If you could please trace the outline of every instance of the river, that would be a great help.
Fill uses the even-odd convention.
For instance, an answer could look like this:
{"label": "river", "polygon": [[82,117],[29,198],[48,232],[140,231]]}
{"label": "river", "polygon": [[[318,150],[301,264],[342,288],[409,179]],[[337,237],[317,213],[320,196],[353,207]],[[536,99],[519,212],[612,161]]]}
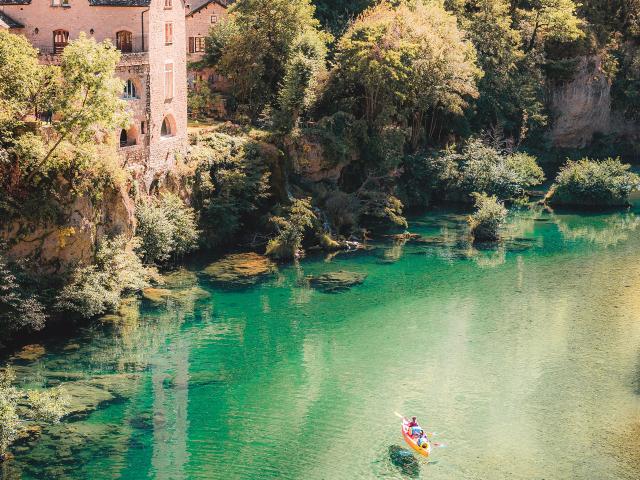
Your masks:
{"label": "river", "polygon": [[[13,359],[25,386],[54,385],[62,381],[98,394],[94,379],[112,379],[111,395],[88,415],[75,417],[45,431],[40,441],[16,448],[16,458],[4,465],[3,478],[128,479],[365,479],[380,478],[481,479],[640,479],[640,209],[620,213],[576,214],[524,210],[511,213],[504,243],[497,247],[476,249],[466,242],[465,215],[449,209],[410,219],[411,231],[423,235],[419,241],[374,243],[370,250],[334,255],[311,255],[296,265],[280,267],[274,278],[250,288],[230,289],[209,284],[197,267],[175,275],[169,285],[176,294],[161,305],[140,301],[127,305],[122,318],[109,317],[81,329],[74,338],[51,340],[40,354]],[[390,461],[389,447],[403,444],[396,412],[417,416],[443,445],[412,469],[402,470]],[[325,293],[309,286],[306,276],[343,269],[367,275],[363,283],[341,293]]]}

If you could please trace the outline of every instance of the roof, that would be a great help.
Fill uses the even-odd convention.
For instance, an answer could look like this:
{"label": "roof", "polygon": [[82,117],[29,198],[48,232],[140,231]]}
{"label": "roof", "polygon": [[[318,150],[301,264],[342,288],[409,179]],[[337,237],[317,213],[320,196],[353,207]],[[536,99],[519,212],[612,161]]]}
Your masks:
{"label": "roof", "polygon": [[6,14],[4,12],[0,11],[0,28],[6,28],[10,29],[15,28],[24,28],[24,25],[23,25]]}
{"label": "roof", "polygon": [[185,16],[190,16],[204,9],[212,3],[216,3],[225,8],[229,7],[235,0],[193,0],[192,4],[199,5],[193,8],[192,8],[190,12]]}
{"label": "roof", "polygon": [[151,0],[89,0],[90,6],[109,6],[132,7],[147,7],[151,4]]}
{"label": "roof", "polygon": [[[147,7],[151,4],[151,0],[88,0],[90,6],[110,6],[133,7]],[[32,0],[0,0],[0,5],[28,5],[32,3]]]}

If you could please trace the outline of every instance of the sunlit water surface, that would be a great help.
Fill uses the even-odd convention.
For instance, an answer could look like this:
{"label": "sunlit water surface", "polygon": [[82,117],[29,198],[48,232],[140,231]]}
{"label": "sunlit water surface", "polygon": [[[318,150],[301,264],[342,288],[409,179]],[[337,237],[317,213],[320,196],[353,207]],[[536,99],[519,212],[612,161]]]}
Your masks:
{"label": "sunlit water surface", "polygon": [[[611,214],[583,215],[521,211],[511,215],[506,242],[497,248],[476,250],[466,242],[465,216],[448,210],[413,219],[410,230],[425,236],[420,242],[374,244],[370,251],[307,258],[298,265],[282,267],[274,279],[245,290],[224,290],[210,285],[200,276],[174,283],[177,297],[159,308],[144,302],[130,305],[125,319],[94,324],[72,339],[45,344],[46,354],[35,361],[14,360],[26,385],[40,385],[104,374],[127,374],[123,394],[85,417],[53,428],[31,446],[18,448],[16,460],[4,465],[4,478],[129,479],[356,479],[421,477],[435,479],[640,479],[640,216],[633,211]],[[421,459],[417,471],[403,471],[390,462],[388,448],[402,443],[399,421],[394,412],[417,415],[447,448],[436,448],[429,461]],[[309,288],[305,276],[342,269],[367,274],[366,282],[343,293],[328,294]],[[212,294],[207,300],[194,285]]]}

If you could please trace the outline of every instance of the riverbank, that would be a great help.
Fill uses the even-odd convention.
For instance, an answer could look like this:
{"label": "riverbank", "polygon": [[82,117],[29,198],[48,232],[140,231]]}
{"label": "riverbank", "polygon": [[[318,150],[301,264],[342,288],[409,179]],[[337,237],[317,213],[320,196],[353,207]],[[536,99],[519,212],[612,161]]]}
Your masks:
{"label": "riverbank", "polygon": [[[410,219],[410,229],[421,236],[405,242],[373,242],[370,249],[334,256],[310,255],[295,265],[282,265],[262,282],[238,288],[211,283],[203,272],[209,261],[191,265],[166,287],[173,294],[158,302],[141,299],[128,303],[122,316],[110,316],[81,328],[75,337],[45,341],[32,357],[14,358],[24,386],[49,386],[64,381],[86,386],[85,393],[106,388],[93,384],[106,374],[127,391],[97,404],[86,416],[68,419],[33,443],[20,445],[15,458],[2,468],[23,478],[88,478],[108,469],[127,479],[160,472],[179,478],[341,478],[345,473],[365,478],[401,474],[386,456],[389,445],[401,444],[393,410],[416,413],[450,445],[434,454],[433,463],[420,465],[420,477],[560,478],[591,473],[599,478],[634,479],[640,471],[633,439],[638,400],[634,389],[640,345],[634,290],[640,286],[637,237],[640,220],[636,211],[593,214],[555,214],[523,210],[510,214],[505,243],[491,248],[474,248],[465,241],[467,227],[464,212],[440,211]],[[361,281],[335,293],[327,293],[309,283],[309,279],[342,271],[358,274]],[[292,435],[287,418],[303,419],[306,433]],[[265,441],[256,444],[244,430],[260,431]],[[477,445],[486,445],[485,454],[478,456]],[[599,455],[588,455],[597,441]],[[311,434],[316,438],[312,445],[305,440]]]}

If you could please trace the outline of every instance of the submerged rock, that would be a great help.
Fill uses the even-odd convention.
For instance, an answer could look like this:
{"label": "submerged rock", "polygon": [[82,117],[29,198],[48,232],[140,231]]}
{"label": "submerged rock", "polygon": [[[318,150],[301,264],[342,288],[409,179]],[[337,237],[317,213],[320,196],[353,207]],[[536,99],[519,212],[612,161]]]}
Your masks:
{"label": "submerged rock", "polygon": [[69,398],[69,402],[67,408],[67,415],[72,416],[85,415],[95,410],[100,406],[105,403],[111,402],[119,398],[125,398],[131,396],[135,390],[139,376],[134,374],[116,374],[114,375],[102,375],[91,378],[63,383],[62,388]]}
{"label": "submerged rock", "polygon": [[321,291],[328,293],[335,293],[345,291],[355,286],[363,283],[366,278],[365,274],[341,270],[339,271],[326,273],[316,276],[307,277],[310,286]]}
{"label": "submerged rock", "polygon": [[212,282],[223,284],[230,286],[251,286],[275,273],[276,269],[276,265],[265,256],[254,253],[243,253],[229,255],[211,264],[202,271]]}
{"label": "submerged rock", "polygon": [[172,291],[167,289],[155,288],[147,288],[142,291],[142,295],[144,299],[152,303],[158,304],[167,302],[165,301],[172,296]]}
{"label": "submerged rock", "polygon": [[420,473],[420,467],[418,461],[412,452],[398,445],[392,445],[388,447],[389,458],[392,464],[400,469],[404,475],[408,476],[411,478],[418,478]]}
{"label": "submerged rock", "polygon": [[43,345],[37,344],[31,344],[23,347],[18,353],[11,357],[12,360],[34,361],[41,357],[45,354],[45,349]]}

